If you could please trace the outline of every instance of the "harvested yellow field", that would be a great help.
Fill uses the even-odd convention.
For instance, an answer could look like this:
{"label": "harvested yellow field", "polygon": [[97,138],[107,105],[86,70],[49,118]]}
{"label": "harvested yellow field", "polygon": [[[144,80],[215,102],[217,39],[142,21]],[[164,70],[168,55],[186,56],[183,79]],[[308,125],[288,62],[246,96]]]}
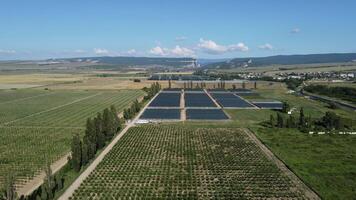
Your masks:
{"label": "harvested yellow field", "polygon": [[67,74],[18,74],[14,75],[0,75],[0,83],[3,84],[41,84],[39,85],[46,84],[64,82],[70,82],[77,81],[81,80],[85,78],[84,75],[76,74],[77,75]]}
{"label": "harvested yellow field", "polygon": [[[144,87],[149,87],[152,83],[157,82],[157,81],[144,80],[142,78],[140,82],[134,82],[133,80],[134,78],[129,79],[125,79],[116,77],[90,77],[92,78],[85,79],[79,82],[72,83],[66,84],[58,84],[51,86],[47,87],[50,89],[66,89],[70,90],[74,89],[83,90],[111,90],[132,89],[141,89]],[[168,81],[158,81],[161,84],[162,87],[168,87]],[[172,83],[172,87],[176,87],[174,83]]]}

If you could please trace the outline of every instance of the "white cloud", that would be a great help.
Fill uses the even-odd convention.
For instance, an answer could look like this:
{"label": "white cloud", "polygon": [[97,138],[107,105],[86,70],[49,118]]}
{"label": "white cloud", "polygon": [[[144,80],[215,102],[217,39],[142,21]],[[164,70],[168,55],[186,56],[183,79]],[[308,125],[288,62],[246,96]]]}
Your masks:
{"label": "white cloud", "polygon": [[149,51],[150,54],[158,56],[168,56],[185,57],[190,57],[195,55],[195,52],[189,48],[181,47],[178,45],[174,47],[176,48],[171,49],[167,48],[163,48],[159,46],[157,46],[153,48]]}
{"label": "white cloud", "polygon": [[106,49],[98,48],[94,48],[94,53],[98,55],[108,55],[110,52]]}
{"label": "white cloud", "polygon": [[131,49],[127,51],[126,54],[130,55],[134,55],[138,52],[134,49]]}
{"label": "white cloud", "polygon": [[260,44],[259,49],[268,50],[273,50],[273,48],[274,48],[271,44],[267,43],[263,45],[261,45]]}
{"label": "white cloud", "polygon": [[166,50],[158,46],[157,46],[153,48],[149,51],[150,53],[151,54],[159,56],[165,56],[167,55]]}
{"label": "white cloud", "polygon": [[205,40],[201,38],[199,43],[198,46],[199,48],[207,53],[214,54],[221,54],[229,52],[238,51],[242,51],[244,52],[249,50],[248,46],[247,46],[243,43],[240,42],[240,43],[229,45],[220,45],[215,42],[211,40]]}
{"label": "white cloud", "polygon": [[190,56],[194,56],[195,52],[193,50],[183,47],[181,47],[177,45],[174,49],[171,50],[171,54],[173,55],[180,56],[188,57]]}
{"label": "white cloud", "polygon": [[17,52],[14,50],[8,50],[0,49],[0,54],[14,54]]}
{"label": "white cloud", "polygon": [[301,30],[299,28],[295,28],[291,30],[290,33],[295,34],[300,32]]}
{"label": "white cloud", "polygon": [[175,41],[179,42],[180,41],[184,41],[188,38],[184,36],[179,36],[175,38]]}

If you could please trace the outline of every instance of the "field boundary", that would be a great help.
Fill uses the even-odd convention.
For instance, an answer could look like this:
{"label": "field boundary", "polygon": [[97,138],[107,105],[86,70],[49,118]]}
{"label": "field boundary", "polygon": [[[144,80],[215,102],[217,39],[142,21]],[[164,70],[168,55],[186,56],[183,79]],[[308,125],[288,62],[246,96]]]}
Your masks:
{"label": "field boundary", "polygon": [[316,192],[315,192],[309,187],[293,172],[286,166],[284,162],[280,160],[277,156],[273,154],[273,152],[260,141],[251,130],[247,129],[242,129],[257,145],[259,147],[269,160],[276,164],[276,165],[286,176],[290,178],[290,179],[305,195],[308,199],[321,199]]}
{"label": "field boundary", "polygon": [[115,137],[95,159],[91,163],[77,178],[67,189],[58,199],[59,200],[66,200],[70,198],[79,187],[82,183],[95,169],[104,158],[124,135],[132,126],[135,126],[136,121],[137,121],[148,106],[156,97],[159,93],[157,93],[145,106],[135,117],[132,121],[130,121],[124,129],[119,133]]}
{"label": "field boundary", "polygon": [[84,100],[89,99],[91,98],[99,95],[103,93],[99,92],[98,93],[75,100],[71,102],[54,107],[51,108],[46,110],[35,113],[19,118],[16,119],[11,121],[6,122],[0,125],[8,125],[21,120],[32,117],[38,115],[55,110],[72,104],[80,102]]}
{"label": "field boundary", "polygon": [[181,121],[185,121],[186,120],[186,116],[185,101],[185,94],[183,91],[181,94],[180,104],[181,114]]}
{"label": "field boundary", "polygon": [[[25,184],[18,187],[17,192],[20,196],[22,195],[27,196],[29,195],[43,184],[43,181],[46,176],[45,172],[42,170],[41,172],[29,181],[28,180]],[[51,168],[53,174],[54,174],[60,170],[64,166],[68,163],[68,156],[70,156],[70,153],[67,153],[67,154],[63,156],[58,160],[51,164],[50,168]]]}
{"label": "field boundary", "polygon": [[259,107],[255,105],[251,102],[247,100],[241,96],[240,96],[235,93],[233,93],[233,95],[239,98],[252,106],[252,109],[259,109]]}
{"label": "field boundary", "polygon": [[204,91],[215,104],[217,107],[221,109],[223,107],[216,101],[217,100],[213,98],[209,92],[205,89],[204,90]]}

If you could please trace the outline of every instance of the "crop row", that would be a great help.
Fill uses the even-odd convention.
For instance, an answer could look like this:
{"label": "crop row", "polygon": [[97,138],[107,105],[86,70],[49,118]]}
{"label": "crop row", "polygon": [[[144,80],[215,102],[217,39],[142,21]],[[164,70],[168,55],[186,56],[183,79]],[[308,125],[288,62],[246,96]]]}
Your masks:
{"label": "crop row", "polygon": [[57,109],[47,112],[28,118],[9,124],[11,126],[75,126],[84,126],[86,122],[86,117],[94,117],[97,113],[99,111],[112,105],[115,105],[118,110],[121,110],[129,105],[132,101],[138,97],[137,93],[123,93],[121,94],[117,92],[115,93],[104,93],[97,95],[92,96],[89,98],[69,105],[59,109]]}
{"label": "crop row", "polygon": [[20,179],[18,183],[24,182],[34,176],[37,171],[43,167],[46,162],[52,162],[58,159],[70,150],[71,139],[73,134],[80,132],[81,133],[85,129],[75,128],[77,129],[71,128],[66,129],[60,128],[27,128],[5,127],[1,127],[0,130],[0,183],[2,182],[6,174],[10,172],[15,174]]}
{"label": "crop row", "polygon": [[2,90],[0,93],[0,104],[13,102],[15,101],[19,101],[19,100],[37,96],[46,94],[47,92],[44,90]]}
{"label": "crop row", "polygon": [[243,132],[237,129],[204,129],[186,128],[174,125],[167,126],[145,125],[131,128],[91,174],[76,191],[72,199],[129,199],[133,198],[144,199],[234,199],[240,198],[247,199],[266,198],[299,199],[303,198],[303,194],[297,188],[277,167],[274,163],[270,161],[255,143]]}
{"label": "crop row", "polygon": [[[0,105],[0,109],[5,123],[0,124],[0,188],[4,176],[10,172],[15,173],[19,183],[23,182],[32,177],[41,170],[45,166],[46,162],[53,162],[69,152],[71,140],[74,133],[78,133],[83,134],[86,118],[94,116],[105,108],[115,105],[118,111],[122,111],[126,107],[134,100],[142,95],[144,92],[131,90],[133,91],[119,91],[111,92],[107,91],[101,92],[87,92],[81,91],[75,92],[69,91],[53,92],[49,92],[49,95],[36,97],[12,103],[11,102]],[[22,113],[19,107],[24,109]],[[6,115],[12,116],[7,118]]]}
{"label": "crop row", "polygon": [[[48,92],[48,95],[44,96],[35,96],[34,98],[26,99],[22,101],[14,101],[0,104],[0,125],[4,123],[24,117],[36,113],[45,111],[61,105],[67,104],[76,100],[87,97],[97,93],[89,92]],[[4,92],[1,90],[0,94]]]}

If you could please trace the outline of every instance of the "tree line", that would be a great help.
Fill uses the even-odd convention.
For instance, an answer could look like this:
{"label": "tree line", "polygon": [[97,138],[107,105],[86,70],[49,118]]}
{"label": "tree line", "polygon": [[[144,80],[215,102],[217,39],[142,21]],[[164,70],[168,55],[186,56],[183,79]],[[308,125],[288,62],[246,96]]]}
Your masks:
{"label": "tree line", "polygon": [[307,118],[302,107],[300,109],[298,118],[291,114],[286,117],[283,113],[286,110],[288,110],[289,106],[284,104],[282,112],[277,112],[275,117],[272,113],[270,116],[269,123],[270,127],[285,128],[298,128],[301,132],[318,131],[332,131],[351,130],[353,121],[350,119],[343,118],[337,115],[336,113],[329,111],[326,112],[325,115],[320,118],[316,119],[312,119],[309,114]]}
{"label": "tree line", "polygon": [[71,155],[68,159],[71,166],[76,172],[79,172],[83,166],[87,164],[90,160],[94,158],[98,150],[104,147],[106,143],[112,139],[117,132],[121,130],[122,126],[122,123],[117,114],[116,106],[112,106],[109,108],[104,109],[102,113],[97,113],[96,117],[92,118],[88,118],[86,124],[85,135],[81,141],[79,134],[75,134],[72,140],[71,149]]}
{"label": "tree line", "polygon": [[123,117],[125,120],[129,120],[133,118],[136,114],[137,113],[140,111],[143,105],[143,103],[139,103],[138,100],[135,100],[132,104],[130,108],[124,109],[123,113]]}
{"label": "tree line", "polygon": [[[72,142],[71,149],[71,157],[69,158],[69,162],[72,168],[77,172],[81,171],[82,166],[85,166],[90,160],[94,158],[98,150],[104,147],[106,143],[112,139],[118,131],[119,132],[122,128],[123,121],[131,119],[140,111],[142,107],[144,102],[139,103],[137,99],[136,99],[129,108],[124,109],[123,114],[123,118],[124,120],[120,120],[115,106],[111,106],[110,109],[106,108],[102,113],[98,113],[96,117],[92,119],[90,118],[87,119],[85,133],[83,140],[81,140],[79,134],[74,135]],[[147,93],[144,97],[144,101],[146,101],[150,99],[158,93],[162,89],[159,83],[156,82],[151,84],[151,87],[142,89]]]}
{"label": "tree line", "polygon": [[55,193],[55,192],[60,190],[63,189],[64,185],[64,177],[62,173],[59,173],[55,175],[52,172],[49,161],[47,164],[45,170],[45,177],[41,186],[34,191],[31,195],[27,196],[23,196],[18,197],[18,195],[16,191],[15,182],[15,177],[13,173],[9,174],[6,178],[5,183],[5,189],[3,189],[2,194],[0,197],[1,200],[18,200],[16,199],[23,200],[49,200],[54,199]]}
{"label": "tree line", "polygon": [[117,110],[113,104],[110,108],[107,108],[100,112],[93,118],[87,118],[84,136],[82,140],[79,134],[75,134],[72,139],[71,148],[71,155],[68,159],[68,164],[63,167],[56,175],[53,174],[49,162],[47,164],[45,170],[46,175],[44,179],[43,184],[30,195],[25,197],[25,196],[18,197],[15,186],[15,173],[10,173],[5,178],[4,188],[0,192],[0,200],[14,200],[18,199],[23,200],[49,200],[54,199],[56,192],[64,188],[64,173],[68,172],[72,170],[78,172],[95,157],[96,153],[106,145],[123,127],[124,120],[128,120],[133,118],[137,112],[139,112],[145,101],[147,101],[157,94],[161,89],[160,83],[155,82],[148,88],[146,87],[142,89],[147,93],[141,103],[136,100],[131,104],[130,108],[125,109],[123,115],[123,121],[118,116]]}
{"label": "tree line", "polygon": [[269,123],[271,127],[284,128],[297,128],[301,130],[308,129],[310,128],[312,122],[310,114],[308,117],[305,116],[303,106],[300,110],[298,119],[291,114],[287,117],[286,117],[281,113],[285,113],[288,112],[289,106],[287,103],[283,103],[283,105],[282,112],[277,112],[275,117],[271,114],[270,116]]}
{"label": "tree line", "polygon": [[347,87],[330,87],[323,85],[309,85],[303,88],[303,89],[308,92],[327,96],[332,97],[340,98],[341,99],[355,103],[356,103],[356,90],[355,88]]}
{"label": "tree line", "polygon": [[157,82],[154,83],[153,82],[149,88],[145,87],[144,86],[143,91],[145,91],[147,93],[144,97],[144,101],[146,101],[150,99],[156,95],[161,89],[161,85]]}
{"label": "tree line", "polygon": [[[86,123],[85,134],[82,141],[79,134],[74,134],[71,145],[71,154],[68,158],[69,167],[78,173],[83,166],[87,164],[90,160],[94,158],[98,150],[104,147],[106,143],[112,139],[118,131],[120,131],[122,127],[122,123],[117,114],[116,108],[112,105],[109,110],[108,108],[104,109],[102,113],[98,113],[93,119],[88,118]],[[49,161],[44,171],[46,175],[44,179],[43,184],[30,195],[25,197],[25,196],[18,197],[15,187],[15,178],[14,174],[10,174],[6,177],[5,186],[0,197],[1,200],[14,200],[18,199],[23,200],[50,200],[54,199],[55,193],[63,188],[64,181],[64,177],[62,173],[58,173],[55,177],[52,173]]]}
{"label": "tree line", "polygon": [[[208,87],[204,81],[197,82],[194,87],[193,81],[188,81],[183,83],[183,88],[186,89],[203,89]],[[215,81],[217,82],[217,86],[216,84],[213,85],[213,89],[224,89],[222,90],[229,89],[226,85],[226,81],[225,80],[221,80],[219,81]],[[246,82],[242,82],[241,87],[242,89],[246,89]],[[234,84],[231,86],[233,90],[237,89],[238,88],[236,84]],[[257,82],[254,82],[254,89],[257,89]]]}

